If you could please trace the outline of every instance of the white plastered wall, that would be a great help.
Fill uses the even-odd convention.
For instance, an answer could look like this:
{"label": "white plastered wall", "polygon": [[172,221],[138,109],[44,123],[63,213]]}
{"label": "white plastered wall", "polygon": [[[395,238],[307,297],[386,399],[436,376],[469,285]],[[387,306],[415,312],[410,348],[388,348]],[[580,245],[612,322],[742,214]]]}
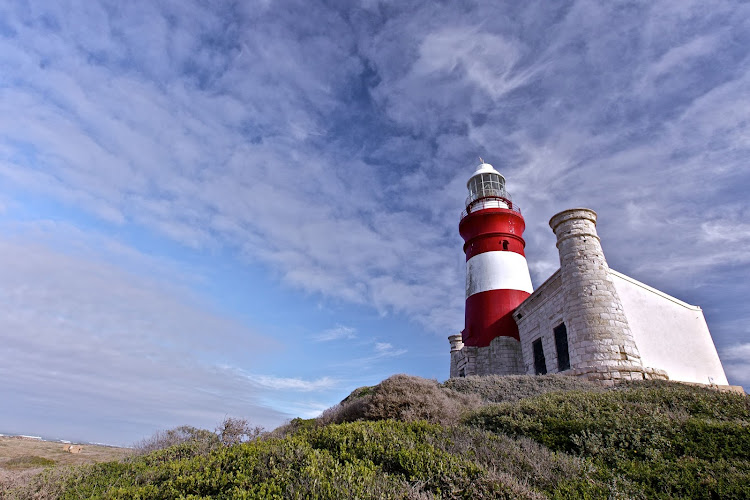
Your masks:
{"label": "white plastered wall", "polygon": [[728,382],[701,309],[688,304],[615,271],[610,270],[615,287],[620,298],[644,366],[656,367],[666,371],[670,380],[708,384],[728,385]]}

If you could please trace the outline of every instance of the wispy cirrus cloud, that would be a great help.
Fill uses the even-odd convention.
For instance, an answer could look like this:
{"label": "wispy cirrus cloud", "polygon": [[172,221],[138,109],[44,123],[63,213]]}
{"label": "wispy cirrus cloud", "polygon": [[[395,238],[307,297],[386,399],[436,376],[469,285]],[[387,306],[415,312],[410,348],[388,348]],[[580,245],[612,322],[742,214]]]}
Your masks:
{"label": "wispy cirrus cloud", "polygon": [[254,382],[266,388],[284,390],[289,390],[305,392],[318,391],[325,389],[329,389],[337,385],[337,381],[329,377],[324,377],[314,380],[305,380],[297,378],[288,378],[263,375],[250,375],[247,377]]}
{"label": "wispy cirrus cloud", "polygon": [[357,337],[355,328],[339,325],[333,328],[328,329],[319,334],[314,337],[314,340],[320,342],[326,342],[336,340],[345,340],[354,339]]}
{"label": "wispy cirrus cloud", "polygon": [[375,349],[376,357],[386,357],[399,356],[404,354],[408,351],[405,349],[399,349],[395,348],[392,344],[384,342],[376,342],[375,345]]}
{"label": "wispy cirrus cloud", "polygon": [[[740,14],[722,2],[709,11],[697,3],[640,5],[625,18],[608,7],[579,0],[549,9],[535,3],[511,8],[482,3],[475,6],[478,18],[520,19],[546,28],[521,32],[512,21],[487,24],[443,22],[467,17],[459,6],[418,6],[407,13],[396,7],[387,21],[374,20],[371,5],[351,15],[319,5],[305,20],[291,14],[291,4],[208,9],[191,3],[179,8],[156,4],[116,12],[104,6],[21,13],[12,3],[5,11],[14,35],[2,39],[2,55],[20,84],[6,86],[1,130],[7,141],[0,174],[19,189],[33,190],[88,210],[109,222],[140,224],[196,249],[228,247],[276,269],[283,280],[302,289],[403,314],[436,331],[461,329],[461,272],[455,224],[462,197],[462,182],[475,155],[497,158],[527,216],[530,261],[555,262],[545,220],[570,203],[611,206],[636,202],[659,190],[659,210],[675,214],[701,186],[689,180],[692,165],[705,164],[697,151],[734,152],[747,134],[733,103],[745,93],[747,60],[739,51],[725,51],[742,36],[739,22],[725,24],[727,16]],[[675,82],[709,70],[712,54],[719,52],[735,68],[722,79],[690,79],[690,88],[675,87]],[[725,155],[717,183],[730,183],[732,157]],[[710,122],[726,130],[733,141],[716,145]],[[278,37],[277,27],[311,32],[310,38]],[[680,191],[660,189],[668,179],[683,179]],[[541,265],[534,279],[540,283],[551,266]],[[701,25],[683,21],[708,15]],[[652,103],[665,93],[680,97]],[[672,30],[655,27],[654,15]],[[357,133],[370,137],[362,150]],[[402,128],[381,127],[390,120]],[[627,54],[615,62],[612,53]],[[38,168],[28,169],[30,156]]]}
{"label": "wispy cirrus cloud", "polygon": [[747,392],[750,387],[750,342],[746,342],[726,346],[719,351],[727,375],[734,384],[743,386]]}

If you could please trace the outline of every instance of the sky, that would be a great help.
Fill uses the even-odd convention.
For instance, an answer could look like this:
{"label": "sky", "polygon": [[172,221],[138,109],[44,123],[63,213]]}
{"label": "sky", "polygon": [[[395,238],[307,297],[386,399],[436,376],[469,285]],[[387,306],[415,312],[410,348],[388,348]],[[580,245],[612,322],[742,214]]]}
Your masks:
{"label": "sky", "polygon": [[179,424],[212,429],[227,416],[242,417],[270,429],[293,417],[313,417],[361,385],[372,385],[397,372],[445,380],[449,370],[449,336],[463,327],[465,262],[457,226],[467,192],[465,183],[482,158],[501,172],[526,221],[526,254],[535,287],[560,266],[549,217],[569,207],[590,207],[599,214],[598,229],[610,267],[703,309],[730,383],[750,386],[750,106],[750,3],[718,0],[576,1],[246,0],[43,1],[5,0],[0,11],[0,432],[126,445]]}

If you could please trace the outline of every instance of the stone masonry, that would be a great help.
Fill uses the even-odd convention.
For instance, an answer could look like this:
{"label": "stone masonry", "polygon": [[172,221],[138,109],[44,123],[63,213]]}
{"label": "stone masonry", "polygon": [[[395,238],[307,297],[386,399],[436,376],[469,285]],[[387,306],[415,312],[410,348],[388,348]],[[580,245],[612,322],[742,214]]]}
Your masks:
{"label": "stone masonry", "polygon": [[[563,299],[560,271],[558,270],[551,276],[515,310],[513,315],[519,329],[524,367],[524,374],[535,374],[532,344],[536,339],[541,339],[546,361],[547,373],[559,373],[557,352],[552,333],[554,328],[564,322],[563,311]],[[568,370],[562,373],[568,374]]]}
{"label": "stone masonry", "polygon": [[562,313],[567,329],[571,370],[570,374],[596,380],[662,378],[667,378],[663,371],[643,367],[638,351],[620,300],[609,272],[596,229],[596,213],[591,209],[580,208],[562,211],[551,218],[550,225],[557,238],[557,247],[559,252],[562,304]]}
{"label": "stone masonry", "polygon": [[500,336],[492,340],[489,346],[485,347],[465,346],[462,341],[462,335],[458,334],[448,337],[451,344],[451,356],[450,377],[458,377],[476,375],[488,375],[492,374],[503,375],[516,375],[525,373],[522,361],[520,341],[510,337]]}

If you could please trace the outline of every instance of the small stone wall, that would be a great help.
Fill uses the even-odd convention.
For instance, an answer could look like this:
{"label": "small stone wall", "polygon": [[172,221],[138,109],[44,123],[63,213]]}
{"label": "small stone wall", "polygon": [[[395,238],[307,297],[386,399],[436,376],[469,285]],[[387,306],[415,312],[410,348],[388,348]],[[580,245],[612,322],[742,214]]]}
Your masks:
{"label": "small stone wall", "polygon": [[516,375],[525,373],[523,365],[520,342],[514,338],[502,336],[494,338],[487,347],[464,346],[460,335],[454,335],[449,337],[451,344],[451,360],[450,377],[456,377],[478,375]]}
{"label": "small stone wall", "polygon": [[618,382],[628,380],[669,380],[667,373],[663,370],[652,368],[636,366],[625,366],[615,369],[605,366],[596,366],[594,367],[580,367],[565,371],[563,374],[583,378],[607,386],[611,386]]}

